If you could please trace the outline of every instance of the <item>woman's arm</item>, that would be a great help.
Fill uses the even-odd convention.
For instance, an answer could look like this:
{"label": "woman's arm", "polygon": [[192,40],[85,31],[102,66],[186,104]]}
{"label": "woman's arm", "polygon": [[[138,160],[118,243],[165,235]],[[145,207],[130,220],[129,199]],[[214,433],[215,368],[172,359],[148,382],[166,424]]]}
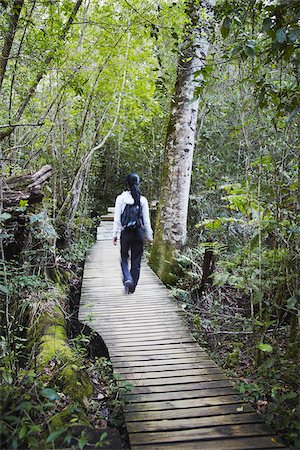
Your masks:
{"label": "woman's arm", "polygon": [[153,233],[151,225],[149,211],[149,207],[147,199],[144,197],[143,196],[142,206],[142,210],[143,222],[145,229],[145,235],[148,240],[151,241],[153,240]]}
{"label": "woman's arm", "polygon": [[113,242],[116,244],[118,237],[119,233],[121,230],[122,225],[121,224],[121,216],[122,210],[121,212],[122,201],[119,195],[116,199],[115,206],[114,216],[113,231]]}

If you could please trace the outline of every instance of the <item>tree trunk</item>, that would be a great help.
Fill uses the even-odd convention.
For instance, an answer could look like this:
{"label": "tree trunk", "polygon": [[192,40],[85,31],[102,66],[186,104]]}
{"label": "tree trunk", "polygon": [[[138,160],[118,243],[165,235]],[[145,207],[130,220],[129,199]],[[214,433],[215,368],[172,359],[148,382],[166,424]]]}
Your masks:
{"label": "tree trunk", "polygon": [[197,73],[203,68],[209,45],[208,37],[209,21],[213,14],[214,0],[209,0],[200,2],[196,0],[187,0],[186,5],[186,12],[189,20],[185,27],[183,45],[180,51],[177,72],[177,76],[166,140],[164,166],[162,175],[160,199],[157,218],[155,238],[150,258],[150,264],[165,283],[172,283],[173,279],[172,272],[175,251],[182,249],[186,241],[187,229],[187,216],[193,155],[199,99],[195,99],[195,89],[199,83],[197,79]]}
{"label": "tree trunk", "polygon": [[10,18],[8,31],[4,43],[2,53],[0,59],[0,91],[1,89],[7,65],[15,34],[17,27],[18,22],[23,5],[24,0],[15,0],[12,6],[10,13]]}

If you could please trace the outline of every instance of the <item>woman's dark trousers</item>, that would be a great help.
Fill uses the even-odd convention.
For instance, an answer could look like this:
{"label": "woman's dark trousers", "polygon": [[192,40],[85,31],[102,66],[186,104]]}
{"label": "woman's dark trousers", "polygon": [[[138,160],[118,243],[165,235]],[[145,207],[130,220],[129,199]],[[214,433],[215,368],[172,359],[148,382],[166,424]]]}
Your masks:
{"label": "woman's dark trousers", "polygon": [[[120,245],[121,243],[121,266],[123,274],[123,282],[130,280],[133,282],[133,288],[132,292],[134,292],[138,282],[140,274],[141,259],[143,254],[145,232],[141,227],[134,230],[130,230],[126,229],[121,232]],[[130,271],[128,264],[129,254],[129,250],[131,254],[131,266]]]}

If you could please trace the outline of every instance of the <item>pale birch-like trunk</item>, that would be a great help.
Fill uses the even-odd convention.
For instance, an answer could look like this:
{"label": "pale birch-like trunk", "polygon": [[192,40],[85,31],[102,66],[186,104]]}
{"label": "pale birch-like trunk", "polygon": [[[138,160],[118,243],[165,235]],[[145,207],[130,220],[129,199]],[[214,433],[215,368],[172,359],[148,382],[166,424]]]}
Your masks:
{"label": "pale birch-like trunk", "polygon": [[198,1],[190,0],[186,2],[186,11],[189,21],[185,26],[183,43],[178,63],[176,84],[173,98],[165,148],[165,157],[158,214],[154,244],[151,252],[150,263],[164,281],[170,281],[168,274],[171,269],[174,250],[181,250],[186,241],[187,231],[187,218],[193,155],[199,99],[195,98],[195,90],[199,83],[197,79],[197,72],[203,68],[209,47],[209,22],[212,17],[215,0]]}

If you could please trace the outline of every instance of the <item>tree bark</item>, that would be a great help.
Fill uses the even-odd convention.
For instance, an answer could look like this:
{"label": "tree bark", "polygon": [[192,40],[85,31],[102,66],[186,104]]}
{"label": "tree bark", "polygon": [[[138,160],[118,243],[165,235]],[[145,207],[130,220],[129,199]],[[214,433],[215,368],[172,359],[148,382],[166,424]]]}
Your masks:
{"label": "tree bark", "polygon": [[8,31],[6,35],[0,59],[0,92],[2,87],[4,77],[9,57],[13,42],[17,26],[21,11],[23,6],[24,0],[15,0],[12,6],[10,18]]}
{"label": "tree bark", "polygon": [[187,230],[187,217],[192,165],[199,98],[195,98],[195,90],[198,84],[197,74],[204,66],[209,46],[209,21],[213,14],[215,0],[208,0],[200,2],[196,0],[187,0],[186,5],[186,13],[189,20],[185,27],[183,44],[181,49],[178,63],[176,85],[171,107],[171,113],[167,133],[165,148],[165,158],[161,184],[161,189],[155,237],[150,258],[150,264],[165,283],[172,283],[172,269],[175,250],[181,250],[186,242]]}

